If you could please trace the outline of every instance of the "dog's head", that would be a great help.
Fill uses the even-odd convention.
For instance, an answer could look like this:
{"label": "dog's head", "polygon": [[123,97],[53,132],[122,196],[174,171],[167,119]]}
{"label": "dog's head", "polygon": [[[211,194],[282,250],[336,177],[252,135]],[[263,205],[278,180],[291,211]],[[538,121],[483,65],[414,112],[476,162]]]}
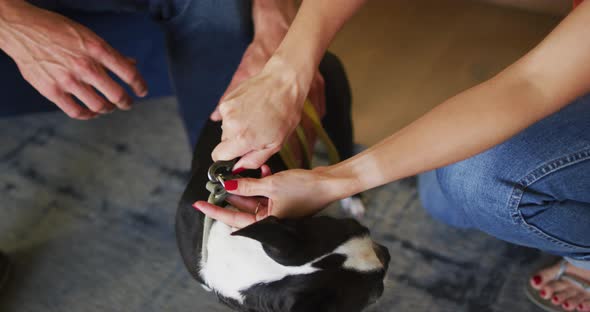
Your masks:
{"label": "dog's head", "polygon": [[206,286],[217,293],[221,301],[240,311],[359,311],[377,299],[383,293],[383,281],[390,257],[387,249],[371,240],[368,229],[354,219],[339,219],[324,216],[292,220],[281,220],[274,217],[270,217],[235,232],[224,224],[217,222],[212,227],[208,244],[208,258],[200,264],[200,277]]}

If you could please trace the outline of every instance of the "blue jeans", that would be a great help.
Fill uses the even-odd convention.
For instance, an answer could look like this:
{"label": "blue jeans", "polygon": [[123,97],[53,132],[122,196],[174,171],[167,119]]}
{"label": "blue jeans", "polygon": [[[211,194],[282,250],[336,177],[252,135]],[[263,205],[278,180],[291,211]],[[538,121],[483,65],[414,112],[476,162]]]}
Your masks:
{"label": "blue jeans", "polygon": [[[64,0],[35,0],[30,2],[38,6],[68,16],[86,25],[123,53],[136,58],[139,50],[152,48],[152,44],[165,44],[169,66],[154,66],[153,62],[166,61],[162,58],[152,58],[148,55],[138,61],[139,70],[144,75],[148,73],[147,81],[150,88],[150,96],[170,95],[168,77],[169,73],[182,118],[186,126],[190,141],[194,145],[202,127],[228,85],[253,35],[250,1],[242,0],[96,0],[92,1]],[[0,116],[8,116],[40,111],[56,110],[55,106],[38,94],[21,77],[14,63],[0,51],[0,86],[3,102],[0,106]],[[138,40],[147,31],[163,32],[165,40],[150,37]],[[142,23],[128,22],[131,17]]]}
{"label": "blue jeans", "polygon": [[590,94],[578,99],[560,111],[538,122],[504,143],[471,158],[443,168],[423,174],[419,179],[419,192],[424,207],[436,218],[451,225],[463,228],[475,228],[512,243],[536,248],[549,253],[565,257],[571,264],[590,270]]}

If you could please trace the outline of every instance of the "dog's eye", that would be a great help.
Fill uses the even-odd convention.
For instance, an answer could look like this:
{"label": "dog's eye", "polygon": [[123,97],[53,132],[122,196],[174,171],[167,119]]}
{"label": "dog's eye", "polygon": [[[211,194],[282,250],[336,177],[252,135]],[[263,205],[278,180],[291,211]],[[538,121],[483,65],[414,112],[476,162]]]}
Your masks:
{"label": "dog's eye", "polygon": [[330,255],[325,257],[313,263],[312,266],[316,268],[323,269],[340,268],[346,260],[348,258],[344,255],[340,254],[332,254]]}

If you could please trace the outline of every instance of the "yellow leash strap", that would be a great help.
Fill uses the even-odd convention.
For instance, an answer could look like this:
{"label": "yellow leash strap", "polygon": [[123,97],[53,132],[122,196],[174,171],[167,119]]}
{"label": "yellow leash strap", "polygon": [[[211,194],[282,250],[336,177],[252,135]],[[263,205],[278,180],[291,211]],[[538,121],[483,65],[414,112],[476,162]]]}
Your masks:
{"label": "yellow leash strap", "polygon": [[[304,104],[303,111],[307,117],[311,120],[315,131],[319,139],[323,142],[327,149],[329,159],[331,164],[339,163],[340,159],[340,156],[335,146],[323,127],[318,113],[315,108],[309,100],[306,100]],[[301,126],[299,125],[296,129],[296,133],[303,150],[305,165],[311,168],[311,152],[309,143]],[[286,142],[279,153],[283,161],[286,165],[288,169],[298,168],[297,163],[294,157],[290,144]]]}
{"label": "yellow leash strap", "polygon": [[296,129],[296,134],[299,140],[300,144],[302,148],[303,156],[303,168],[311,168],[312,164],[312,153],[310,150],[310,146],[309,146],[307,138],[302,126],[298,125]]}

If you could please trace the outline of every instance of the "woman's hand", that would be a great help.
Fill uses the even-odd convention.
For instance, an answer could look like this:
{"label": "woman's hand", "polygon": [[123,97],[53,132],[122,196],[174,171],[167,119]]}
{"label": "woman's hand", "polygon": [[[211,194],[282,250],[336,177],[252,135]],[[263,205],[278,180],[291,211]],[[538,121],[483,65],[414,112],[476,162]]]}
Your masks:
{"label": "woman's hand", "polygon": [[271,175],[267,165],[262,166],[263,178],[259,179],[244,178],[225,182],[226,188],[231,195],[227,199],[230,204],[239,210],[237,211],[226,209],[201,201],[196,202],[194,206],[208,216],[233,227],[241,228],[271,215],[281,218],[292,218],[312,215],[318,212],[331,202],[338,199],[342,192],[340,188],[346,181],[336,178],[328,173],[325,166],[311,170],[290,170]]}
{"label": "woman's hand", "polygon": [[[147,85],[137,70],[134,61],[120,54],[97,35],[85,27],[63,16],[34,6],[24,1],[0,1],[0,46],[15,62],[24,78],[40,93],[58,106],[70,117],[85,120],[101,114],[110,112],[116,108],[126,110],[130,109],[132,99],[121,86],[108,76],[107,70],[112,72],[129,85],[138,96],[145,96],[147,92]],[[84,103],[85,107],[75,103],[72,95]]]}
{"label": "woman's hand", "polygon": [[[310,86],[299,82],[296,71],[278,58],[273,57],[266,64],[261,72],[241,84],[223,98],[218,108],[219,114],[222,120],[222,141],[214,150],[211,157],[215,160],[227,160],[241,157],[235,168],[255,169],[260,167],[267,159],[280,150],[287,137],[291,134],[301,120],[302,108]],[[317,75],[316,81],[322,81],[321,76]],[[315,90],[323,93],[323,87]]]}
{"label": "woman's hand", "polygon": [[286,35],[297,11],[297,6],[294,0],[254,0],[252,14],[255,32],[253,40],[246,50],[234,75],[219,104],[211,116],[212,120],[223,122],[222,143],[211,153],[214,160],[227,160],[242,156],[235,168],[259,168],[270,156],[278,151],[301,119],[303,101],[308,95],[320,114],[325,113],[324,80],[317,70],[310,72],[310,78],[296,80],[301,76],[306,76],[274,54]]}

